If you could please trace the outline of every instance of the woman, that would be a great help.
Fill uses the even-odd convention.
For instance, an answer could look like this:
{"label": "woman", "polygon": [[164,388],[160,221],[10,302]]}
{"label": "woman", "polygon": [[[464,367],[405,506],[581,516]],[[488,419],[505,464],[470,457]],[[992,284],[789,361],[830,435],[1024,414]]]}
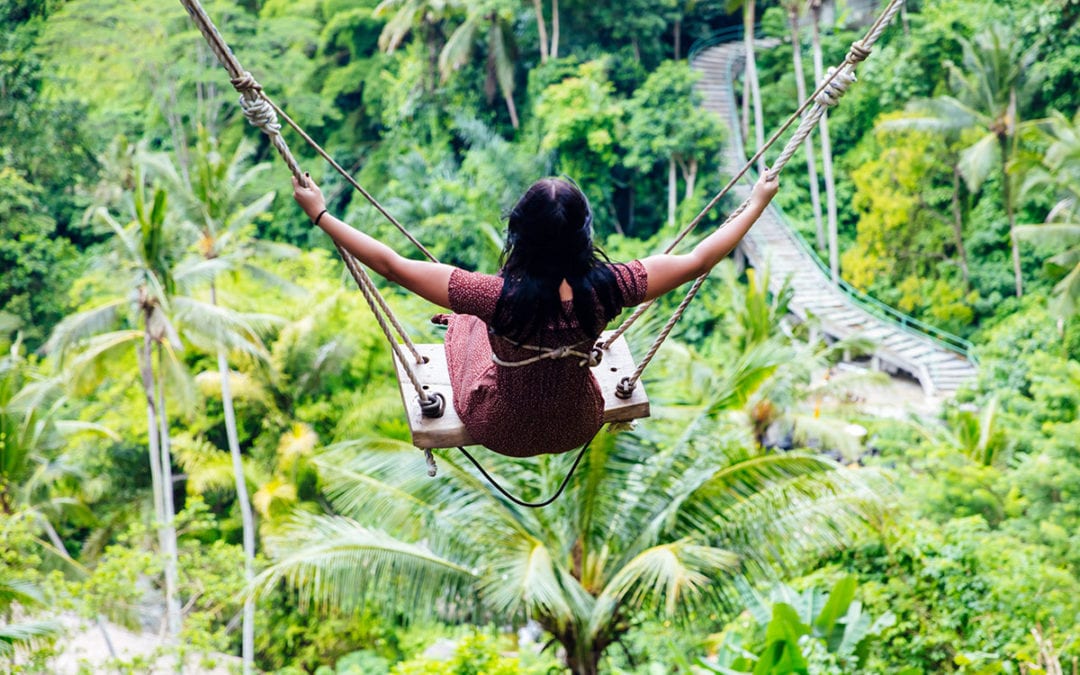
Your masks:
{"label": "woman", "polygon": [[[709,271],[736,246],[774,196],[779,183],[766,172],[754,186],[748,207],[724,227],[712,233],[686,255],[661,254],[623,264],[611,264],[593,244],[592,217],[586,197],[576,185],[558,178],[544,178],[530,187],[510,212],[502,267],[498,276],[468,272],[449,265],[408,259],[328,213],[322,193],[314,183],[302,188],[294,178],[294,198],[309,217],[352,255],[381,276],[454,313],[437,317],[448,324],[445,347],[455,409],[473,440],[501,454],[520,457],[568,451],[588,441],[602,427],[604,407],[599,387],[580,354],[587,353],[608,322],[624,308],[651,300]],[[567,358],[559,358],[550,350],[568,346]]]}

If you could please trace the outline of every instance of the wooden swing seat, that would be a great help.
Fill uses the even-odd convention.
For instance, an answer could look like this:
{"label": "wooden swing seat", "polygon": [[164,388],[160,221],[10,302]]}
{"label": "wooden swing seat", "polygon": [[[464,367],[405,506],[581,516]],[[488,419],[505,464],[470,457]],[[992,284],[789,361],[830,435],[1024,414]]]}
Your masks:
{"label": "wooden swing seat", "polygon": [[[420,364],[411,364],[425,391],[442,394],[446,402],[444,414],[437,418],[425,417],[421,411],[418,397],[399,359],[393,359],[398,372],[399,388],[406,411],[413,444],[421,449],[449,448],[474,444],[454,408],[453,397],[443,344],[415,344],[418,351],[427,361]],[[604,353],[602,362],[592,370],[604,397],[604,422],[626,422],[650,416],[649,402],[641,382],[637,383],[630,398],[623,400],[614,394],[620,379],[631,375],[636,367],[624,336],[620,336]],[[606,332],[599,340],[608,338]]]}

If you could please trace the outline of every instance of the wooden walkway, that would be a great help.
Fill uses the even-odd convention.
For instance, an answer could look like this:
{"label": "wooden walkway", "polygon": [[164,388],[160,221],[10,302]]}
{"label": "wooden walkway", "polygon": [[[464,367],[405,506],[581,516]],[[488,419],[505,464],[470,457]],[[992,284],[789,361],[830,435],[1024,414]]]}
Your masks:
{"label": "wooden walkway", "polygon": [[[787,277],[795,293],[789,310],[803,321],[815,316],[820,329],[828,336],[837,340],[861,334],[876,344],[872,365],[893,374],[906,374],[916,378],[928,396],[948,396],[976,375],[976,367],[963,353],[963,348],[949,345],[940,336],[934,336],[906,324],[910,319],[895,311],[895,318],[885,318],[880,311],[872,311],[851,293],[834,285],[803,242],[793,233],[779,210],[770,205],[740,246],[753,267],[770,267],[770,289],[777,292]],[[696,86],[704,98],[704,107],[719,114],[731,130],[731,138],[722,152],[722,173],[733,176],[745,163],[747,158],[739,133],[738,114],[730,74],[741,71],[744,46],[741,41],[720,44],[700,51],[693,57],[692,66],[703,74]],[[749,180],[733,189],[740,201],[749,193]]]}

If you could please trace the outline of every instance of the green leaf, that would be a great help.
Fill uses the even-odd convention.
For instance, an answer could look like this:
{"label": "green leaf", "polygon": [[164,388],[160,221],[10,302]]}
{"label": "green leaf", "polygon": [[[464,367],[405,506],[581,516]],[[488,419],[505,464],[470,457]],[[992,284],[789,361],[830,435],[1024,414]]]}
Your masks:
{"label": "green leaf", "polygon": [[814,620],[814,628],[817,634],[824,637],[831,635],[835,629],[837,622],[847,611],[853,599],[858,582],[854,576],[847,576],[836,583],[829,594],[826,604],[819,615]]}

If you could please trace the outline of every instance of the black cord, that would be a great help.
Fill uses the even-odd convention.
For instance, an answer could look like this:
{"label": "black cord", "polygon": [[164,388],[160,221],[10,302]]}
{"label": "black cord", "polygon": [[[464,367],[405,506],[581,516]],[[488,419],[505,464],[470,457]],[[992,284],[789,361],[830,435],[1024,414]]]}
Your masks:
{"label": "black cord", "polygon": [[595,437],[583,445],[571,468],[554,494],[546,500],[541,502],[526,502],[511,494],[495,480],[473,456],[462,446],[457,447],[466,457],[481,473],[487,480],[492,485],[503,495],[517,505],[529,508],[538,508],[546,506],[552,503],[561,495]]}

